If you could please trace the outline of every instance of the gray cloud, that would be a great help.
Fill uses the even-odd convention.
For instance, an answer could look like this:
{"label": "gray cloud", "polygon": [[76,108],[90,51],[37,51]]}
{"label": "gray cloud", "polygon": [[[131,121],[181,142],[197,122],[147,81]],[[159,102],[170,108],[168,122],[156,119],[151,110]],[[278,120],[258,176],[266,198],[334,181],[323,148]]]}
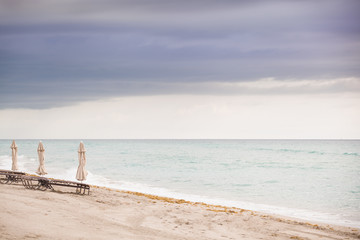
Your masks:
{"label": "gray cloud", "polygon": [[266,78],[255,81],[241,82],[181,82],[151,81],[144,82],[134,81],[121,81],[106,79],[89,84],[90,80],[78,80],[71,84],[60,81],[50,83],[46,82],[39,84],[28,84],[24,83],[17,86],[17,90],[12,91],[11,94],[1,94],[0,108],[35,108],[42,109],[70,105],[75,102],[96,100],[96,99],[120,96],[138,96],[161,95],[190,95],[259,95],[285,95],[343,93],[354,93],[358,94],[360,91],[360,78],[345,78],[318,80],[280,80],[272,78]]}
{"label": "gray cloud", "polygon": [[[226,83],[249,82],[264,78],[273,77],[279,80],[291,79],[295,81],[306,79],[316,80],[327,78],[359,77],[360,53],[359,45],[360,33],[358,12],[360,5],[358,1],[302,1],[217,1],[213,0],[203,1],[148,0],[116,1],[109,0],[101,1],[85,0],[75,1],[18,0],[0,1],[0,108],[44,108],[71,104],[78,101],[127,95],[143,95],[189,93],[196,94],[217,93],[212,84],[220,82]],[[233,92],[227,88],[218,92],[222,94],[250,94],[250,90]],[[275,88],[266,90],[277,92]]]}

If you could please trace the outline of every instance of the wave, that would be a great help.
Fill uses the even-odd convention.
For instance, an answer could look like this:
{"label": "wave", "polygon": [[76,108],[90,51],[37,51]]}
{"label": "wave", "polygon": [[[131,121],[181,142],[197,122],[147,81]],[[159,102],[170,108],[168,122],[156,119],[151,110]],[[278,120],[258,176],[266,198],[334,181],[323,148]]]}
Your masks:
{"label": "wave", "polygon": [[312,150],[313,151],[306,150],[288,149],[285,148],[281,149],[262,148],[257,148],[253,150],[262,151],[266,151],[279,152],[283,152],[300,153],[304,153],[320,155],[328,154],[352,156],[360,156],[360,154],[355,152],[347,152],[340,154],[342,153],[336,153],[324,152]]}
{"label": "wave", "polygon": [[343,155],[355,156],[359,156],[359,154],[357,153],[351,152],[349,153],[345,152],[347,153],[343,153]]}
{"label": "wave", "polygon": [[312,151],[306,150],[290,149],[285,148],[279,149],[263,148],[257,148],[253,150],[260,151],[264,151],[281,152],[298,153],[305,153],[312,154],[323,155],[327,153],[319,151],[311,150]]}
{"label": "wave", "polygon": [[[37,166],[34,158],[30,158],[24,155],[18,155],[18,162],[17,160],[18,169],[19,171],[30,172],[35,171],[29,166],[33,166],[33,168],[36,168]],[[11,169],[12,165],[12,157],[8,155],[4,155],[0,156],[0,168],[3,169]]]}

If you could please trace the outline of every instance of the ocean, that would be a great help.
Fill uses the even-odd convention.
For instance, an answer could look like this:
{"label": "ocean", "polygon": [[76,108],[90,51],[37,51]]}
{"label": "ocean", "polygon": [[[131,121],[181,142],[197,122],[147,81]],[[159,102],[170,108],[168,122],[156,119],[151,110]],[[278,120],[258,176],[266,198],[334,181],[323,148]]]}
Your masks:
{"label": "ocean", "polygon": [[[231,206],[314,221],[360,228],[360,140],[88,140],[84,139],[89,175],[86,183],[114,188],[183,199],[191,201]],[[80,140],[44,140],[45,152],[45,167],[48,173],[46,176],[74,181],[78,163],[77,150]],[[34,174],[38,166],[37,150],[38,140],[16,140],[18,147],[18,162],[20,170]],[[11,169],[11,140],[0,140],[0,169]]]}

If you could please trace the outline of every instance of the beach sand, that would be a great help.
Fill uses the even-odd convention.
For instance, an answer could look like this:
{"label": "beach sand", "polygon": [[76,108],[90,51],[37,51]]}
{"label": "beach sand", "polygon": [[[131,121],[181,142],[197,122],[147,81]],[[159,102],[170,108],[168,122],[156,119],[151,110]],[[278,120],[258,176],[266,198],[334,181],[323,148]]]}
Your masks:
{"label": "beach sand", "polygon": [[248,239],[360,239],[360,229],[314,223],[234,208],[228,208],[200,203],[193,203],[180,200],[151,196],[143,194],[96,187],[92,187],[89,195],[80,195],[55,191],[43,191],[26,189],[21,185],[10,185],[0,184],[0,239],[7,239],[137,239],[141,240],[152,239]]}

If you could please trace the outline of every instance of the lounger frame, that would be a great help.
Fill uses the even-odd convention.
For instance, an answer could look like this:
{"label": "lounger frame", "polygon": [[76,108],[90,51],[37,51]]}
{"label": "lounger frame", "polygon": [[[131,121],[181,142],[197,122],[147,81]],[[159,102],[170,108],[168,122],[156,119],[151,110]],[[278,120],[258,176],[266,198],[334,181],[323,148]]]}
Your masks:
{"label": "lounger frame", "polygon": [[21,182],[21,176],[25,176],[25,173],[23,172],[14,171],[6,170],[0,170],[0,183],[7,184],[11,184]]}
{"label": "lounger frame", "polygon": [[44,191],[48,189],[50,190],[54,190],[54,186],[68,187],[76,189],[76,193],[81,194],[88,194],[89,196],[90,190],[90,185],[84,183],[68,181],[36,176],[29,176],[22,172],[17,172],[4,170],[0,170],[0,183],[10,184],[14,183],[21,182],[25,188],[30,189],[40,190]]}

